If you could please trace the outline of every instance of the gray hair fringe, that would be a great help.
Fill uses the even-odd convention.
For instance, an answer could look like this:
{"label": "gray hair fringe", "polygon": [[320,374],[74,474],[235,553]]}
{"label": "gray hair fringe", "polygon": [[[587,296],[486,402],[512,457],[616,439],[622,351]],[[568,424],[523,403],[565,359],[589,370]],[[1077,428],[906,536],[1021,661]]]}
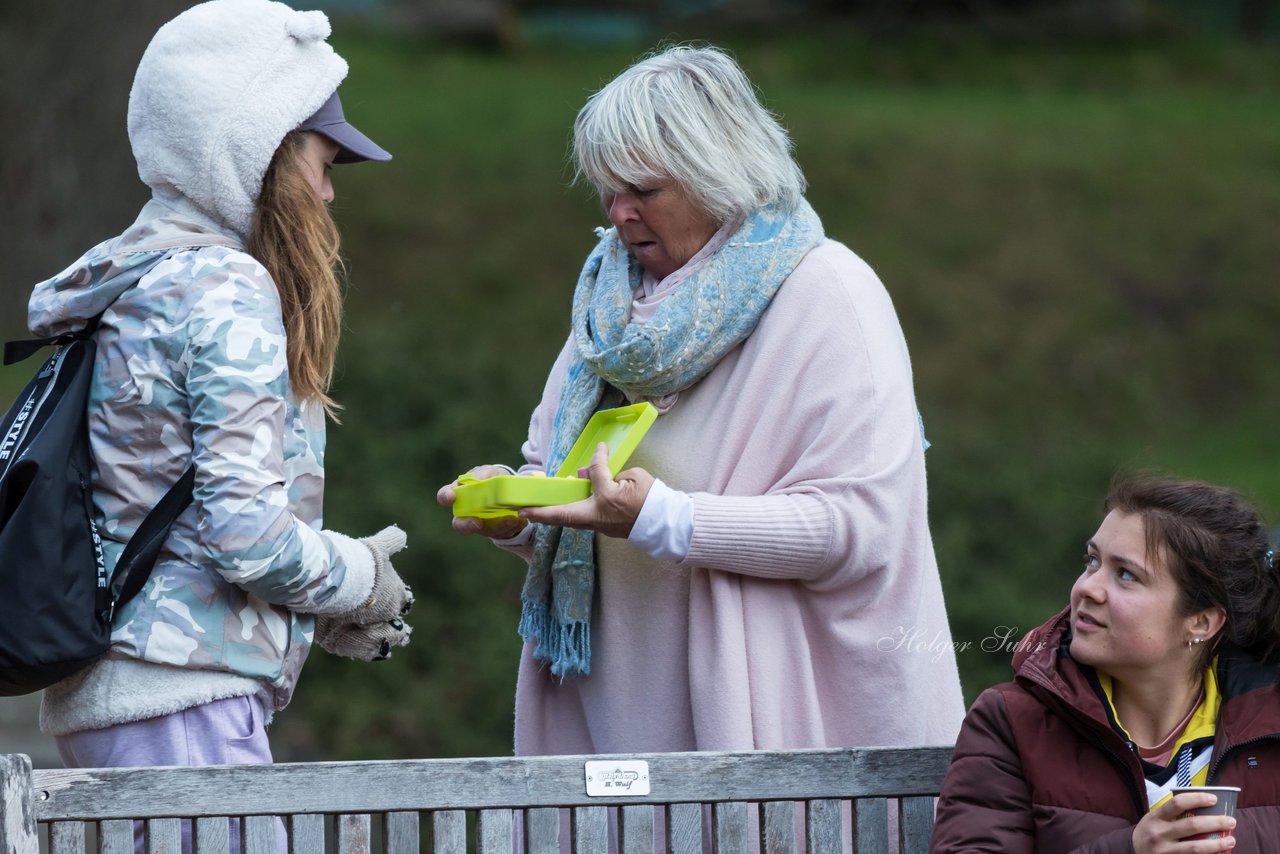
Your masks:
{"label": "gray hair fringe", "polygon": [[770,204],[793,210],[803,197],[806,181],[793,156],[791,139],[776,117],[761,104],[756,90],[734,58],[717,47],[678,45],[658,51],[632,65],[589,98],[575,120],[573,150],[577,179],[585,179],[600,191],[620,191],[670,179],[679,184],[692,199],[723,224]]}

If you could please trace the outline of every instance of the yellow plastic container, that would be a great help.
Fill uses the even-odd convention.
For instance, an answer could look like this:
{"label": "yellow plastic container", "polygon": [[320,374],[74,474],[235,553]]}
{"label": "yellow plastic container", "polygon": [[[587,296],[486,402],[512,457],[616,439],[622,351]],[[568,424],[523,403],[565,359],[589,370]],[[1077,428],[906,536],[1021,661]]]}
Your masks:
{"label": "yellow plastic container", "polygon": [[589,420],[554,477],[505,475],[477,480],[469,474],[459,475],[453,510],[454,517],[497,518],[515,516],[521,507],[560,505],[588,498],[592,490],[590,480],[576,476],[579,470],[588,467],[598,444],[605,441],[609,450],[609,471],[616,477],[659,414],[648,402],[596,412]]}

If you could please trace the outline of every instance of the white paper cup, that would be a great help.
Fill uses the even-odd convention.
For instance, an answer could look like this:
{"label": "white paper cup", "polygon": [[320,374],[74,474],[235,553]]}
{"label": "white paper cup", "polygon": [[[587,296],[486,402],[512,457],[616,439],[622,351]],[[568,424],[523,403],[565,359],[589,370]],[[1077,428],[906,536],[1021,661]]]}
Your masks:
{"label": "white paper cup", "polygon": [[[1221,786],[1190,786],[1174,788],[1172,792],[1173,796],[1188,792],[1207,792],[1216,796],[1217,800],[1214,805],[1200,808],[1183,813],[1179,818],[1194,815],[1222,815],[1233,817],[1235,813],[1238,796],[1241,790],[1239,787]],[[1193,840],[1206,839],[1216,839],[1233,837],[1233,830],[1222,831],[1188,837]]]}

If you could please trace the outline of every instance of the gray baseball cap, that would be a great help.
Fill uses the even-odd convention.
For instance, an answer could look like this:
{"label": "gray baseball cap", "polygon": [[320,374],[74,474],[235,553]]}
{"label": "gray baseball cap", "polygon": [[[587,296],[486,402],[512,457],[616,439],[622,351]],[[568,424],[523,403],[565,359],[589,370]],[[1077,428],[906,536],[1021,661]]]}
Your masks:
{"label": "gray baseball cap", "polygon": [[329,98],[312,116],[301,123],[296,130],[317,132],[328,138],[338,145],[341,150],[333,162],[340,163],[350,163],[369,160],[386,162],[392,159],[392,155],[386,151],[349,123],[345,118],[338,94],[336,90]]}

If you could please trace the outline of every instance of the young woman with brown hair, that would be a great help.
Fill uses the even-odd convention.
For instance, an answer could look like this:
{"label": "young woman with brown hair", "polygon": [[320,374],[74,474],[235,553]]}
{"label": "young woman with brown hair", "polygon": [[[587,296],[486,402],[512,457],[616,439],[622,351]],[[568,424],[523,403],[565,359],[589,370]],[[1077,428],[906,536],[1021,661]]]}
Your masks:
{"label": "young woman with brown hair", "polygon": [[360,540],[321,528],[325,419],[338,409],[329,392],[341,320],[339,237],[329,212],[332,164],[391,157],[345,121],[336,90],[348,67],[325,41],[330,27],[324,15],[265,0],[215,0],[192,7],[159,30],[141,59],[130,98],[128,128],[140,176],[153,195],[133,225],[35,288],[30,305],[30,327],[42,337],[76,329],[101,315],[89,412],[94,512],[109,570],[145,514],[190,465],[196,470],[192,504],[176,521],[145,588],[115,615],[109,656],[46,691],[40,720],[69,766],[224,764],[272,761],[264,726],[289,700],[313,639],[332,652],[364,659],[384,658],[410,637],[402,618],[413,599],[389,561],[405,540],[395,526]]}
{"label": "young woman with brown hair", "polygon": [[[1069,607],[1023,639],[1014,658],[1015,680],[984,691],[967,714],[941,795],[932,852],[1135,852],[1139,854],[1274,850],[1280,833],[1280,582],[1275,549],[1259,514],[1234,491],[1200,482],[1140,477],[1119,479],[1111,488],[1101,528],[1087,541],[1083,572],[1072,587]],[[1207,785],[1240,787],[1235,817],[1190,815],[1190,811],[1213,804],[1216,796],[1201,792],[1173,793],[1174,788]]]}

